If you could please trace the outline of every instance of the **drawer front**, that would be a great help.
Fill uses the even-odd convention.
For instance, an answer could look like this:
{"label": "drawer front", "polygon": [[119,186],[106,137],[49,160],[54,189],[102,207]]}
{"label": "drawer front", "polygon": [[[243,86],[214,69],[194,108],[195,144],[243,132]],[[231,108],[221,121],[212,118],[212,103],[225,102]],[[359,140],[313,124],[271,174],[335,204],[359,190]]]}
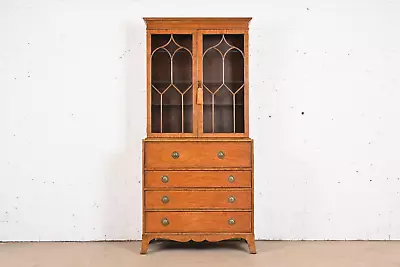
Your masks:
{"label": "drawer front", "polygon": [[207,141],[203,142],[177,141],[163,141],[159,142],[145,142],[145,168],[156,169],[187,168],[240,167],[251,167],[251,142],[231,142],[223,141],[219,142]]}
{"label": "drawer front", "polygon": [[145,171],[145,187],[165,188],[184,187],[251,187],[251,171]]}
{"label": "drawer front", "polygon": [[232,233],[247,233],[251,232],[251,212],[211,212],[145,212],[145,232],[150,233],[213,233],[223,233],[227,232]]}
{"label": "drawer front", "polygon": [[215,190],[211,191],[205,191],[145,191],[145,208],[148,209],[251,209],[251,191],[219,191]]}

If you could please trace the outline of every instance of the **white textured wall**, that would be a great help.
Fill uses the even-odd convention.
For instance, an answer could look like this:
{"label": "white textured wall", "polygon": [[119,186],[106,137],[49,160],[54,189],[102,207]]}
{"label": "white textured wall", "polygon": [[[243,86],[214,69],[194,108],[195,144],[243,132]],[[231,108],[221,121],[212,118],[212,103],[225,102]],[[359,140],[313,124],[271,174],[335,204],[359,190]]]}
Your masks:
{"label": "white textured wall", "polygon": [[145,28],[142,16],[252,16],[250,44],[251,111],[250,130],[255,141],[256,177],[256,236],[260,239],[400,239],[400,89],[400,66],[400,1],[345,0],[333,1],[278,0],[270,1],[141,1],[127,0],[101,1],[97,0],[55,1],[1,0],[0,8],[0,240],[72,240],[139,239],[141,230],[141,140],[145,135]]}

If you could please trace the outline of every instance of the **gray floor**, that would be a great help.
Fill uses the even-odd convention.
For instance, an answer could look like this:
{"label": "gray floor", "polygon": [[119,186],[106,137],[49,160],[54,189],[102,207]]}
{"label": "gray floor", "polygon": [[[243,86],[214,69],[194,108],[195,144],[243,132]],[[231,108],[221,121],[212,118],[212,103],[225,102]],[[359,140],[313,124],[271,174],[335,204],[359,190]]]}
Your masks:
{"label": "gray floor", "polygon": [[400,242],[394,241],[386,242],[380,241],[376,242],[350,241],[346,242],[310,241],[260,241],[256,242],[258,254],[254,255],[247,254],[247,245],[242,242],[234,242],[230,241],[215,243],[180,243],[168,242],[151,243],[148,255],[139,255],[140,242],[118,242],[50,243],[46,242],[40,243],[0,243],[0,266],[5,267],[62,267],[66,266],[77,267],[99,267],[110,266],[114,267],[135,266],[157,267],[182,266],[188,267],[205,266],[231,267],[238,266],[266,266],[277,267],[281,266],[300,267],[312,267],[316,266],[327,267],[333,266],[338,267],[355,267],[359,266],[368,267],[400,267]]}

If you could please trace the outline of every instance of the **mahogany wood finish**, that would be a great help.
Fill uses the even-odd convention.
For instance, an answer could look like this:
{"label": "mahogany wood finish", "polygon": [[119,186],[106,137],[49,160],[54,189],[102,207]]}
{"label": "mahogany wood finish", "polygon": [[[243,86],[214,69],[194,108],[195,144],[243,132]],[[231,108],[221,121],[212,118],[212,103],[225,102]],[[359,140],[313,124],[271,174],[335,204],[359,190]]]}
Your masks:
{"label": "mahogany wood finish", "polygon": [[247,242],[250,254],[256,253],[254,238],[254,168],[253,141],[249,136],[248,24],[252,18],[144,18],[147,28],[147,137],[143,141],[142,159],[143,163],[143,185],[142,199],[143,207],[142,254],[146,254],[151,239],[166,239],[184,242],[192,240],[198,242],[206,240],[213,242],[231,239],[242,239]]}

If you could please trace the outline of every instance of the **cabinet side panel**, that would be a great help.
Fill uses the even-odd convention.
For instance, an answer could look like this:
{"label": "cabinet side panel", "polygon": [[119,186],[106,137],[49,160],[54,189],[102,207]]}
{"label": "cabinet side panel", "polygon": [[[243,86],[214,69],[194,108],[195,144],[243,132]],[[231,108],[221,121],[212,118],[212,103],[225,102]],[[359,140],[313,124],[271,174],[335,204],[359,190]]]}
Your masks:
{"label": "cabinet side panel", "polygon": [[146,82],[147,98],[147,126],[146,128],[147,136],[149,136],[151,132],[151,60],[151,35],[149,31],[147,31],[146,34],[146,72],[147,78]]}
{"label": "cabinet side panel", "polygon": [[244,87],[245,91],[244,92],[245,102],[245,106],[244,110],[245,114],[244,113],[245,123],[245,136],[248,137],[249,135],[249,48],[248,50],[249,40],[248,31],[246,31],[244,35],[244,65],[245,63],[244,69],[245,73],[244,74]]}
{"label": "cabinet side panel", "polygon": [[251,207],[252,211],[251,226],[251,230],[254,235],[254,210],[255,212],[254,205],[254,140],[252,140],[251,143],[251,156],[252,164],[251,162],[252,167],[251,174]]}
{"label": "cabinet side panel", "polygon": [[145,190],[144,192],[145,186],[145,165],[144,167],[145,161],[145,142],[146,141],[142,140],[142,178],[142,182],[141,180],[142,186],[142,236],[145,232],[145,211]]}

